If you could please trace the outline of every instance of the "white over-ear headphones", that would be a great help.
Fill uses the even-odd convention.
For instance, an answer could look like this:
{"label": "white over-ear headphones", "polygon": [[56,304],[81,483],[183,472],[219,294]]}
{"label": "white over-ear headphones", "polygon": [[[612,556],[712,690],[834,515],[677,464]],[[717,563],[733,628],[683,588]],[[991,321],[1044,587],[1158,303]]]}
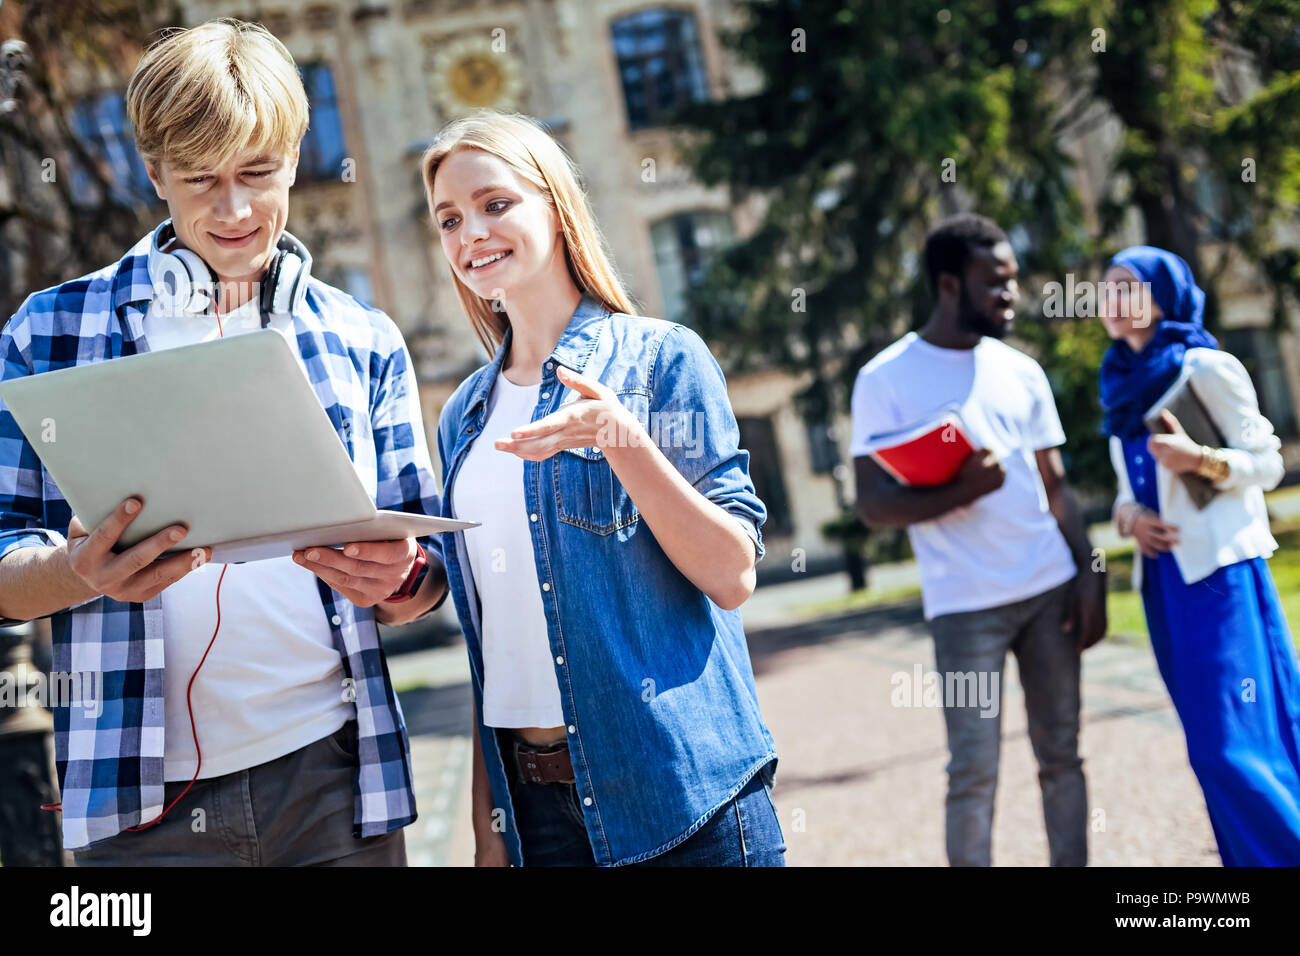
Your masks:
{"label": "white over-ear headphones", "polygon": [[177,248],[166,253],[162,249],[175,235],[171,220],[167,220],[155,230],[148,254],[148,270],[154,298],[162,301],[165,309],[169,314],[188,313],[196,314],[210,311],[215,277],[198,255],[187,249]]}
{"label": "white over-ear headphones", "polygon": [[[155,299],[163,299],[163,309],[171,314],[202,314],[211,311],[216,278],[203,260],[191,250],[178,247],[168,251],[162,249],[176,237],[170,218],[155,229],[148,253],[148,269]],[[264,328],[273,318],[292,315],[301,305],[306,295],[312,260],[304,245],[285,230],[277,243],[277,248],[260,282],[259,300]]]}
{"label": "white over-ear headphones", "polygon": [[277,243],[277,250],[263,276],[261,288],[261,308],[264,326],[273,318],[290,316],[301,307],[306,295],[312,262],[310,254],[302,243],[285,230]]}

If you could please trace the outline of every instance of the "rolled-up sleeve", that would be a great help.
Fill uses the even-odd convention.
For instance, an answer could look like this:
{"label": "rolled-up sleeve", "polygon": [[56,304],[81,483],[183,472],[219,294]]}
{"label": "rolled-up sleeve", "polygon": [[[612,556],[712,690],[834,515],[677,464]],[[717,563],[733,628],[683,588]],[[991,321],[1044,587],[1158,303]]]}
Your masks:
{"label": "rolled-up sleeve", "polygon": [[765,554],[761,530],[767,510],[757,495],[749,471],[749,453],[739,446],[739,428],[728,397],[724,374],[702,339],[694,331],[677,325],[668,332],[657,353],[651,377],[650,430],[662,452],[698,492],[736,518],[755,545],[756,561]]}
{"label": "rolled-up sleeve", "polygon": [[1192,376],[1192,384],[1225,438],[1224,452],[1230,467],[1229,475],[1214,485],[1221,490],[1234,490],[1255,485],[1268,492],[1279,484],[1285,473],[1284,461],[1280,452],[1281,443],[1271,423],[1260,411],[1257,397],[1248,373],[1239,361],[1228,352],[1214,351],[1203,355]]}
{"label": "rolled-up sleeve", "polygon": [[[36,452],[21,430],[6,404],[0,398],[0,561],[12,552],[25,547],[44,546],[62,547],[66,542],[63,533],[42,527],[45,513],[41,464]],[[31,361],[19,342],[28,338],[24,305],[0,333],[0,356],[4,357],[0,380],[6,382],[32,374]],[[0,617],[0,626],[12,626],[23,621]]]}

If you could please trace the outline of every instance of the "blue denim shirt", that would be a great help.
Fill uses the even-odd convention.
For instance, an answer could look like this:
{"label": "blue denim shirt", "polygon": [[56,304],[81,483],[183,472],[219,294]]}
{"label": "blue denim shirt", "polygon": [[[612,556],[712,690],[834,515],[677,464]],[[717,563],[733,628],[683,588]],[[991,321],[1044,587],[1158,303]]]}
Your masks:
{"label": "blue denim shirt", "polygon": [[[761,770],[770,785],[777,764],[774,743],[761,715],[740,611],[723,611],[675,568],[658,544],[598,447],[564,450],[541,462],[524,461],[524,484],[535,563],[577,787],[595,860],[600,865],[630,864],[656,855],[685,840]],[[534,422],[578,397],[555,377],[559,364],[610,387],[694,488],[739,520],[762,555],[760,529],[767,514],[753,487],[721,371],[700,337],[682,325],[609,312],[584,296],[544,368]],[[467,640],[479,734],[495,806],[504,812],[506,845],[515,866],[524,862],[496,732],[482,724],[483,660],[479,627],[481,605],[467,556],[464,534],[443,541],[450,588]],[[453,511],[457,473],[487,417],[488,398],[509,346],[509,332],[493,361],[468,377],[449,400],[442,413],[437,436],[444,478],[444,509]]]}

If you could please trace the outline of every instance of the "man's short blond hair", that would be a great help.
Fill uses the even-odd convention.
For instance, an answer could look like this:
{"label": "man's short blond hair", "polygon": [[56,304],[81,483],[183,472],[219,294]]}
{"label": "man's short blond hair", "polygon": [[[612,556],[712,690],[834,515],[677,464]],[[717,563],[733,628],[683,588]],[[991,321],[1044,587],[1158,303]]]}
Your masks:
{"label": "man's short blond hair", "polygon": [[171,32],[148,49],[133,74],[127,90],[127,107],[141,157],[156,169],[163,161],[185,169],[218,167],[245,148],[275,156],[291,154],[308,128],[308,103],[300,76],[288,49],[264,27],[228,17],[185,30]]}

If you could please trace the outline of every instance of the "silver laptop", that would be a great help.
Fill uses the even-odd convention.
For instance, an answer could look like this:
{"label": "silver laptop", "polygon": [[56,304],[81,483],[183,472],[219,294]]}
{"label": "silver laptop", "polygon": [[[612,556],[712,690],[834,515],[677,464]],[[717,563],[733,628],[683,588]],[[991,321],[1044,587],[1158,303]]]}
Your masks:
{"label": "silver laptop", "polygon": [[130,495],[141,496],[145,505],[117,543],[120,551],[177,522],[191,530],[173,553],[211,545],[213,561],[234,563],[284,556],[299,548],[419,536],[474,527],[477,523],[376,509],[288,340],[276,329],[265,329],[224,339],[34,375],[0,383],[0,396],[86,530],[93,529]]}

